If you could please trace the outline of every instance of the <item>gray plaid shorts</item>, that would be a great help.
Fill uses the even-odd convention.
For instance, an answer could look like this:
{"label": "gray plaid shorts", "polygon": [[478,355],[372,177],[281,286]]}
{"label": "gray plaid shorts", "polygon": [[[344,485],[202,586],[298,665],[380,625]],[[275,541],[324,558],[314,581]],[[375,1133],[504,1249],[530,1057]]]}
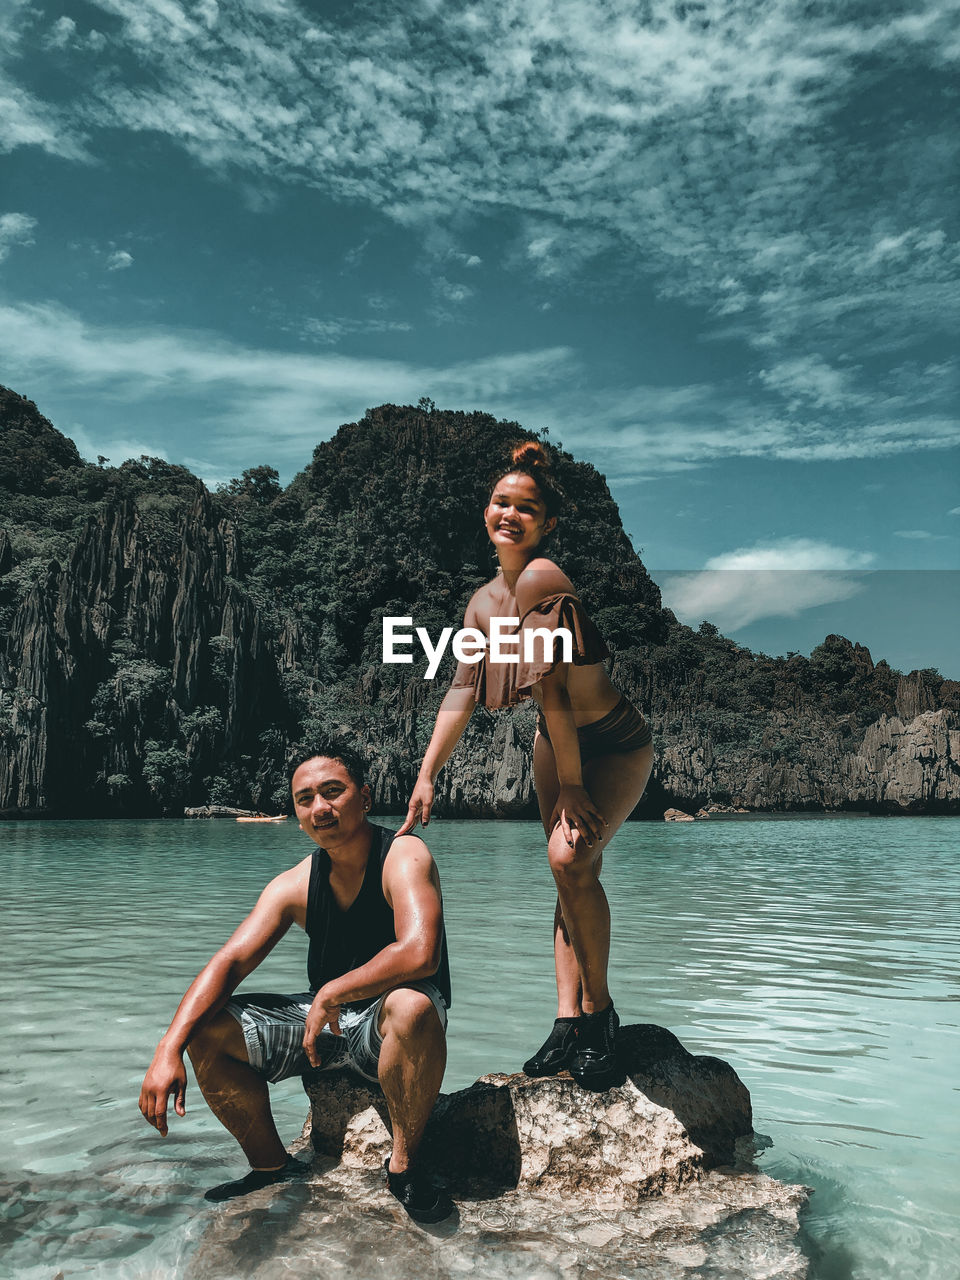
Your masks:
{"label": "gray plaid shorts", "polygon": [[[382,1040],[378,1028],[379,1016],[388,991],[368,1005],[345,1005],[341,1007],[339,1022],[342,1034],[338,1036],[325,1027],[316,1041],[322,1066],[312,1068],[303,1048],[304,1027],[313,999],[310,992],[287,995],[255,992],[232,998],[224,1008],[240,1023],[250,1064],[271,1083],[310,1071],[350,1069],[369,1081],[378,1082],[378,1061]],[[429,996],[436,1009],[442,1025],[446,1029],[447,1014],[441,993],[432,981],[425,980],[402,984]]]}

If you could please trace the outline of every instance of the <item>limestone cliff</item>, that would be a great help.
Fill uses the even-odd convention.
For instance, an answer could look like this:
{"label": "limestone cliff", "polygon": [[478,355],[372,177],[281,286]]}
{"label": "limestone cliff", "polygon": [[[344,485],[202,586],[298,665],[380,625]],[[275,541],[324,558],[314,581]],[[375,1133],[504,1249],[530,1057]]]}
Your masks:
{"label": "limestone cliff", "polygon": [[[254,468],[214,495],[182,468],[149,458],[93,467],[26,399],[0,388],[0,669],[0,812],[128,815],[182,812],[186,805],[276,809],[286,803],[286,755],[293,745],[342,732],[367,751],[377,807],[394,813],[405,807],[452,664],[448,658],[434,682],[423,680],[423,662],[389,667],[381,663],[381,621],[384,615],[410,616],[433,634],[458,621],[471,592],[491,574],[490,553],[479,518],[490,469],[523,429],[487,416],[383,405],[316,448],[312,463],[284,490],[271,467]],[[928,671],[902,675],[843,637],[829,636],[809,657],[769,658],[742,649],[705,622],[697,633],[677,622],[628,541],[605,481],[594,469],[557,449],[554,468],[569,497],[551,551],[573,580],[612,651],[612,677],[651,720],[658,749],[655,773],[637,816],[659,817],[671,805],[690,811],[711,803],[751,809],[854,809],[894,812],[960,812],[960,684]],[[440,811],[465,816],[535,816],[531,761],[534,718],[529,705],[507,714],[478,710],[437,785]]]}
{"label": "limestone cliff", "polygon": [[200,768],[212,772],[246,753],[259,753],[261,733],[272,725],[278,699],[276,662],[257,612],[235,577],[240,570],[234,529],[215,514],[209,495],[202,494],[180,520],[175,548],[166,552],[147,532],[134,505],[124,500],[106,506],[84,524],[66,566],[51,560],[44,577],[31,588],[14,616],[7,641],[6,723],[0,742],[0,810],[61,813],[179,813],[196,796],[194,780]]}

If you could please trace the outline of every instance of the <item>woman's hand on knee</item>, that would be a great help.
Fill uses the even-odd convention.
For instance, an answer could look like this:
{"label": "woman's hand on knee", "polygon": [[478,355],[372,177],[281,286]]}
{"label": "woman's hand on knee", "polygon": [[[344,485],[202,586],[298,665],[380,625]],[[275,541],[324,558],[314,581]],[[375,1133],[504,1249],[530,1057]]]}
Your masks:
{"label": "woman's hand on knee", "polygon": [[573,846],[578,832],[589,848],[603,840],[607,821],[595,805],[586,789],[582,786],[563,785],[560,789],[551,820],[551,830],[559,823],[562,834],[568,845]]}

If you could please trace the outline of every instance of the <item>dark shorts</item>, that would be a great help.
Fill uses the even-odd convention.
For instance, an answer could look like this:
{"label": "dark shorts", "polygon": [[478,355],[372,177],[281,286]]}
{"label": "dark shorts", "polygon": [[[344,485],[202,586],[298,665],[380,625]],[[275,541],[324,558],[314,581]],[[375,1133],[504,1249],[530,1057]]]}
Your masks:
{"label": "dark shorts", "polygon": [[[581,763],[607,755],[628,753],[648,746],[652,741],[651,730],[641,714],[624,696],[616,706],[600,720],[578,727],[577,731],[580,748]],[[541,711],[538,720],[538,731],[546,741],[550,741],[545,719]]]}
{"label": "dark shorts", "polygon": [[[313,994],[306,992],[293,995],[254,993],[232,998],[224,1008],[240,1023],[250,1064],[271,1083],[310,1071],[350,1069],[369,1081],[378,1082],[378,1062],[382,1039],[377,1025],[387,992],[368,1005],[342,1005],[339,1021],[342,1034],[338,1037],[326,1027],[317,1039],[317,1048],[321,1061],[320,1068],[312,1068],[303,1048],[305,1022],[313,1001]],[[427,995],[432,1000],[444,1029],[448,1020],[442,994],[433,982],[426,980],[402,984]]]}

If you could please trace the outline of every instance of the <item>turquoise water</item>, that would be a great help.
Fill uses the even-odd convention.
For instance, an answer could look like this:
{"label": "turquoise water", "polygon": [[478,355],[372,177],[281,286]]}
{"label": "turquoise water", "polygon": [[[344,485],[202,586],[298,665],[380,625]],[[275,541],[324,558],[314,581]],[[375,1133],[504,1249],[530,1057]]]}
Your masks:
{"label": "turquoise water", "polygon": [[[958,1026],[960,1019],[960,820],[852,818],[628,825],[604,860],[614,924],[611,984],[623,1021],[652,1021],[670,1027],[690,1049],[730,1060],[752,1092],[757,1131],[773,1140],[760,1163],[772,1175],[816,1188],[804,1228],[816,1280],[954,1280],[960,1273],[960,1134]],[[0,824],[3,1038],[0,1048],[0,1272],[18,1277],[172,1277],[210,1219],[199,1193],[243,1166],[192,1085],[186,1115],[163,1141],[141,1120],[136,1104],[142,1072],[188,981],[251,906],[265,881],[306,854],[310,846],[295,824],[133,822]],[[533,823],[435,822],[428,832],[443,878],[454,981],[446,1090],[462,1087],[486,1071],[515,1069],[549,1027],[554,1013],[549,933],[553,898],[539,829]],[[247,984],[247,988],[303,989],[304,935],[288,936]],[[282,1133],[295,1138],[307,1110],[297,1081],[273,1091]]]}

